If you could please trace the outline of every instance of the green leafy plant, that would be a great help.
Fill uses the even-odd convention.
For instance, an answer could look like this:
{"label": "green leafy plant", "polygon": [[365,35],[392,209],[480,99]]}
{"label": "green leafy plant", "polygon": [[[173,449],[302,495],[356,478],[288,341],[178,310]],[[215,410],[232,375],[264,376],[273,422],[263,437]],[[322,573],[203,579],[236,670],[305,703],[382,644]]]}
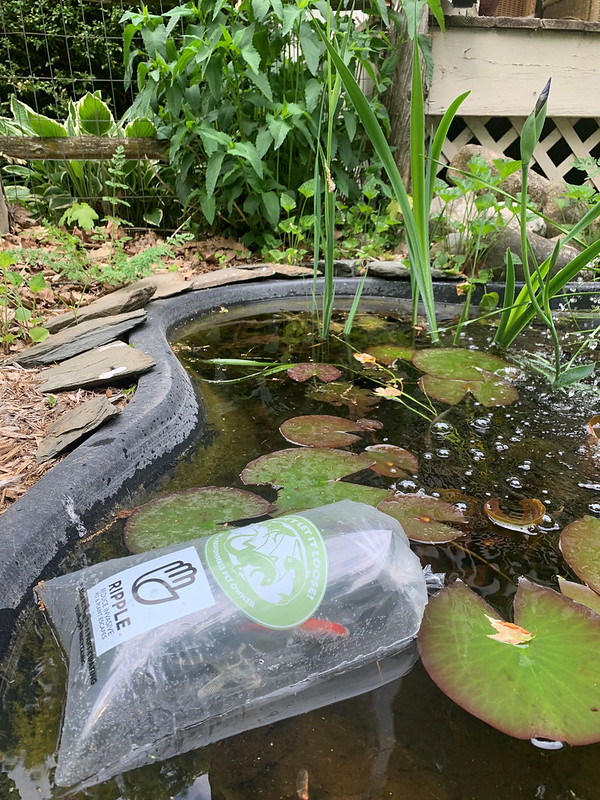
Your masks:
{"label": "green leafy plant", "polygon": [[[49,334],[48,330],[42,326],[42,318],[38,314],[36,308],[36,298],[38,293],[47,286],[43,275],[39,273],[26,280],[20,272],[8,268],[16,263],[15,256],[4,250],[0,255],[0,271],[2,276],[0,284],[0,339],[4,352],[8,352],[11,344],[20,337],[27,338],[35,343],[43,341]],[[27,288],[33,297],[29,306],[24,303],[20,290],[23,286]]]}
{"label": "green leafy plant", "polygon": [[[90,230],[97,218],[114,212],[116,201],[130,224],[160,225],[165,210],[172,209],[168,214],[173,220],[173,211],[177,212],[178,204],[168,203],[173,197],[168,185],[158,172],[169,173],[170,167],[149,160],[139,161],[126,160],[121,152],[108,161],[96,160],[31,161],[29,165],[9,164],[2,168],[8,199],[31,204],[36,210],[59,220],[59,224],[81,224],[85,230]],[[12,95],[11,100],[12,119],[0,117],[0,133],[7,136],[48,137],[92,136],[122,138],[154,138],[157,129],[148,119],[132,118],[129,122],[116,123],[108,105],[103,101],[99,92],[88,93],[76,101],[68,101],[69,114],[63,123],[41,114]],[[132,205],[123,195],[137,199]],[[113,186],[118,177],[119,185]]]}
{"label": "green leafy plant", "polygon": [[[413,299],[413,326],[417,323],[418,299],[422,299],[432,340],[439,340],[430,266],[429,212],[433,196],[435,173],[440,156],[443,142],[452,121],[468,92],[456,99],[445,113],[428,147],[426,141],[425,120],[420,55],[424,44],[418,33],[418,24],[425,6],[424,0],[418,0],[404,5],[408,20],[407,29],[411,38],[413,51],[411,94],[411,135],[410,139],[412,204],[409,197],[383,130],[355,78],[346,65],[339,47],[330,41],[322,24],[316,19],[314,24],[339,74],[348,96],[360,119],[386,172],[402,215],[409,253],[409,262]],[[434,0],[430,0],[429,5],[440,27],[445,27],[440,5]]]}
{"label": "green leafy plant", "polygon": [[595,369],[594,363],[562,368],[560,343],[550,305],[551,300],[558,295],[567,283],[573,280],[586,265],[600,254],[600,240],[588,246],[565,266],[555,272],[558,255],[564,246],[582,232],[600,216],[600,199],[596,202],[578,223],[562,238],[557,242],[551,255],[542,264],[537,264],[527,238],[527,190],[529,169],[534,150],[540,138],[545,119],[550,85],[549,80],[533,110],[525,122],[521,137],[521,164],[522,186],[519,217],[521,239],[522,261],[525,285],[515,299],[515,272],[512,254],[508,250],[506,256],[506,279],[503,309],[494,341],[502,347],[508,347],[535,317],[550,331],[554,350],[554,366],[552,382],[556,388],[567,386],[590,375]]}
{"label": "green leafy plant", "polygon": [[[138,94],[130,112],[134,116],[157,115],[159,137],[170,142],[169,154],[175,177],[176,194],[198,226],[227,228],[248,243],[273,249],[273,243],[263,233],[275,235],[283,213],[290,220],[291,202],[296,203],[301,215],[313,212],[311,205],[302,203],[300,187],[313,175],[320,141],[328,154],[332,179],[341,195],[350,201],[358,195],[366,164],[372,153],[370,142],[354,112],[340,101],[331,104],[326,48],[310,27],[310,10],[322,5],[315,0],[295,3],[278,0],[243,0],[239,3],[202,1],[196,4],[189,2],[159,16],[148,11],[124,13],[127,81],[137,80]],[[375,6],[364,29],[357,29],[350,14],[351,4],[343,1],[329,19],[330,28],[350,36],[349,67],[354,72],[360,64],[374,80],[375,92],[369,103],[374,115],[385,123],[385,112],[377,97],[388,84],[392,64],[384,52],[386,39],[376,24],[380,13]]]}

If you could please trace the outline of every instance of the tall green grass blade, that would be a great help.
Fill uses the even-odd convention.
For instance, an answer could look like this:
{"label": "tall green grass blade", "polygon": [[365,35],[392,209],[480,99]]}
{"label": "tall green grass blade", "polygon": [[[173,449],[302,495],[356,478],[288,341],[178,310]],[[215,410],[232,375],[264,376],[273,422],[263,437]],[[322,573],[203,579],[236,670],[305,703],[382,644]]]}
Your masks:
{"label": "tall green grass blade", "polygon": [[368,267],[367,265],[358,288],[355,293],[351,307],[343,330],[343,335],[346,336],[350,335],[354,321],[368,274]]}

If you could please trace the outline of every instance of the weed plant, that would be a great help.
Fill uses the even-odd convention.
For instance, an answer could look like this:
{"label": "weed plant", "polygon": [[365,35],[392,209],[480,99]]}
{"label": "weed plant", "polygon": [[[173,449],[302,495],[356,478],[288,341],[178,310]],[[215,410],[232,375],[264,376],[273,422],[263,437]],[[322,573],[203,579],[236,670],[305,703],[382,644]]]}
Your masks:
{"label": "weed plant", "polygon": [[[313,176],[320,145],[329,158],[331,175],[339,196],[348,204],[355,203],[370,175],[377,177],[381,169],[357,113],[340,99],[332,105],[326,47],[310,25],[312,12],[325,6],[317,0],[288,4],[277,0],[244,0],[237,2],[202,0],[182,5],[162,15],[129,11],[124,14],[127,81],[137,80],[138,94],[130,112],[133,117],[155,114],[159,121],[158,136],[170,142],[169,157],[175,176],[175,189],[189,216],[211,228],[226,228],[248,244],[275,250],[277,238],[298,237],[305,224],[300,219],[314,212],[313,199],[300,189]],[[344,0],[326,22],[334,33],[348,34],[346,60],[353,75],[362,69],[374,86],[368,104],[376,118],[387,128],[386,112],[377,98],[388,85],[394,61],[386,55],[387,38],[378,25],[382,13],[372,7],[362,29],[355,26],[351,13],[352,5]],[[283,219],[287,230],[277,229]]]}

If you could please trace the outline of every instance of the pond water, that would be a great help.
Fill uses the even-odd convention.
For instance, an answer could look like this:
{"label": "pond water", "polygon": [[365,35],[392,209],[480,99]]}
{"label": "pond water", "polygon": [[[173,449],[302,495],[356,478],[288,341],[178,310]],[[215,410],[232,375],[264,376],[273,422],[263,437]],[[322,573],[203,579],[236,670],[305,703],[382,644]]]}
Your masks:
{"label": "pond water", "polygon": [[[519,368],[513,377],[520,399],[506,407],[486,408],[469,396],[452,408],[437,401],[422,417],[405,405],[373,395],[375,373],[361,366],[353,355],[383,344],[411,345],[409,329],[386,311],[359,316],[348,341],[339,336],[343,322],[334,318],[333,337],[323,344],[310,317],[292,312],[271,312],[266,306],[243,317],[241,311],[222,313],[188,328],[174,348],[206,398],[208,423],[200,444],[158,491],[162,494],[194,486],[243,486],[238,475],[248,462],[264,454],[291,446],[277,430],[283,421],[300,414],[332,414],[351,419],[368,417],[382,422],[382,428],[366,434],[361,444],[350,447],[358,452],[365,444],[388,443],[403,447],[418,456],[418,472],[396,479],[369,473],[353,481],[408,492],[420,491],[462,504],[469,521],[467,535],[448,545],[412,544],[421,561],[452,580],[459,577],[509,620],[516,581],[520,575],[555,589],[558,574],[574,580],[558,549],[558,534],[570,522],[585,514],[600,516],[600,482],[597,453],[586,432],[586,423],[595,412],[589,394],[550,392],[546,382]],[[534,800],[593,800],[600,782],[600,744],[547,752],[500,733],[461,709],[441,693],[418,663],[408,675],[367,694],[225,740],[191,753],[135,771],[68,797],[101,800],[224,800],[297,798],[304,774],[308,774],[310,800],[423,797],[429,800]],[[64,659],[44,616],[32,610],[8,665],[2,688],[0,736],[0,798],[50,798],[58,795],[51,785],[67,675]],[[333,397],[331,384],[292,381],[285,372],[232,383],[220,382],[245,375],[253,370],[207,363],[212,358],[245,358],[274,362],[333,362],[343,371],[339,382],[354,382]],[[547,512],[534,535],[497,528],[481,512],[483,502],[497,497],[505,510],[514,510],[522,498],[540,498]],[[92,538],[67,557],[61,569],[67,571],[125,553],[122,521]],[[403,361],[393,368],[409,395],[424,402],[416,384],[419,372]],[[470,326],[460,345],[489,349],[489,328]],[[545,351],[544,335],[530,335],[524,347],[531,354]],[[273,501],[276,492],[268,487],[248,487]]]}

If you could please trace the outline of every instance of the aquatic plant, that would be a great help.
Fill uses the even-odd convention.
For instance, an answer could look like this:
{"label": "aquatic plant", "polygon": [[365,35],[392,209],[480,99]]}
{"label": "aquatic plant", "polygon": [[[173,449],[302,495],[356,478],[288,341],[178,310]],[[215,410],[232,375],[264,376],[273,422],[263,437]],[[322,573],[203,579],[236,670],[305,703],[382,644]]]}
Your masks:
{"label": "aquatic plant", "polygon": [[568,282],[573,280],[590,261],[600,254],[600,240],[594,242],[554,274],[558,257],[564,246],[591,225],[600,215],[600,199],[596,202],[577,224],[557,242],[551,255],[538,265],[527,238],[527,193],[529,170],[534,151],[541,135],[546,115],[550,84],[550,79],[540,95],[533,110],[525,122],[520,139],[522,185],[519,217],[521,240],[521,255],[525,285],[515,299],[515,273],[512,253],[508,250],[506,256],[506,276],[503,308],[494,342],[507,349],[534,318],[540,320],[551,333],[554,351],[554,364],[553,385],[557,388],[564,387],[589,376],[595,370],[595,363],[562,368],[560,345],[550,305],[552,298],[556,297]]}
{"label": "aquatic plant", "polygon": [[[335,40],[331,41],[323,25],[317,19],[313,22],[341,79],[348,97],[355,109],[379,159],[385,170],[402,215],[407,240],[413,303],[413,327],[417,325],[417,305],[420,297],[424,305],[431,338],[434,342],[439,340],[430,264],[430,250],[429,215],[434,189],[435,173],[447,132],[458,109],[470,92],[464,93],[453,102],[443,116],[434,136],[430,137],[427,148],[420,56],[422,43],[418,33],[418,25],[426,4],[423,0],[402,5],[408,21],[407,30],[412,42],[411,129],[410,141],[412,201],[408,194],[383,130],[362,90],[344,61],[343,55]],[[440,3],[429,0],[428,4],[443,31],[444,21]]]}

